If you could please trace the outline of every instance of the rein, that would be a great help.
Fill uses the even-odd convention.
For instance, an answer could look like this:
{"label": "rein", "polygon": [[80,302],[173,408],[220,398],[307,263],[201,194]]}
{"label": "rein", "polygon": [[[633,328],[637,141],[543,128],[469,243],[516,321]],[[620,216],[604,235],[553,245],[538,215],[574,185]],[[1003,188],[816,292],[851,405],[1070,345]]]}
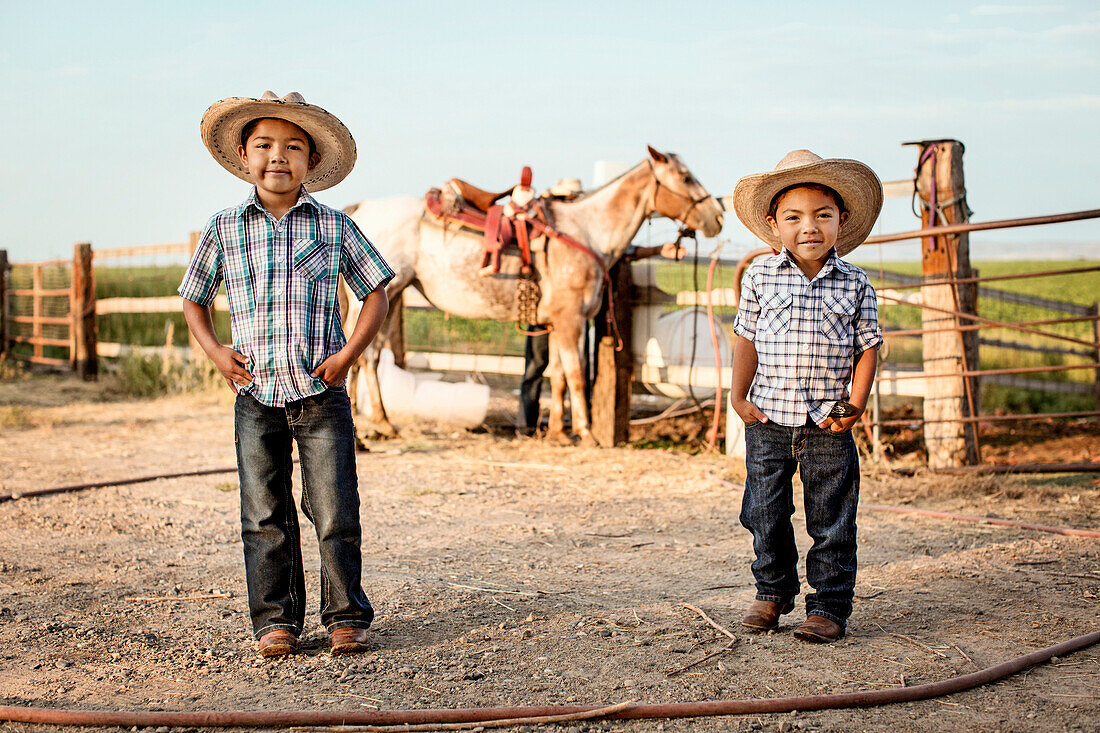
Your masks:
{"label": "rein", "polygon": [[653,198],[653,207],[656,212],[660,213],[657,201],[663,187],[668,193],[685,201],[686,209],[682,210],[677,216],[669,217],[680,221],[686,228],[687,224],[686,219],[697,206],[711,198],[709,193],[699,198],[693,198],[685,194],[680,193],[663,184],[657,175],[652,160],[647,160],[652,175],[655,182],[656,186]]}

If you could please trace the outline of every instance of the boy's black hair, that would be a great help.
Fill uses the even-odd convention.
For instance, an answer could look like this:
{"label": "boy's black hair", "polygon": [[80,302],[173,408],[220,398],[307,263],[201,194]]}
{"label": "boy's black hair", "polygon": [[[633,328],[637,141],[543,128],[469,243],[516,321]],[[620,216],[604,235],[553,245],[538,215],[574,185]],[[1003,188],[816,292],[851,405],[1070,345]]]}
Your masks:
{"label": "boy's black hair", "polygon": [[767,213],[767,217],[774,219],[777,211],[778,204],[783,195],[794,189],[801,188],[808,188],[820,191],[832,197],[841,214],[848,212],[847,208],[842,196],[834,189],[826,185],[812,182],[801,183],[788,186],[779,191],[772,199],[769,205]]}
{"label": "boy's black hair", "polygon": [[[250,120],[242,129],[240,140],[240,144],[243,148],[247,146],[247,141],[261,120],[266,119],[283,119],[281,118],[273,118],[261,117]],[[309,149],[309,155],[312,156],[318,151],[314,140],[308,132],[299,126],[295,125],[301,129],[306,138]],[[290,122],[287,119],[282,121]]]}

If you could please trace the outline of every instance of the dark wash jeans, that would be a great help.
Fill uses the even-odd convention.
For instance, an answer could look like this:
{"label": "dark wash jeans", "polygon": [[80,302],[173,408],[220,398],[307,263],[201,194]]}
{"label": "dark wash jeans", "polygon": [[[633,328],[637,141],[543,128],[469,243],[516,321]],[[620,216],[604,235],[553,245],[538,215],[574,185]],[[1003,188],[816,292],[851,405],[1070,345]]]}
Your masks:
{"label": "dark wash jeans", "polygon": [[[527,336],[525,340],[525,371],[520,390],[521,418],[523,422],[520,427],[533,431],[538,428],[540,415],[540,399],[543,377],[549,363],[550,355],[548,334],[541,333]],[[528,331],[544,328],[539,326],[529,326]]]}
{"label": "dark wash jeans", "polygon": [[301,635],[305,613],[305,587],[298,518],[292,494],[292,439],[298,443],[302,480],[302,510],[315,527],[319,543],[321,566],[320,610],[322,623],[330,631],[342,627],[369,628],[375,614],[361,587],[361,534],[353,426],[349,399],[343,386],[279,407],[266,406],[247,393],[238,394],[235,406],[235,437],[241,492],[241,517],[249,607],[255,637],[280,628]]}
{"label": "dark wash jeans", "polygon": [[798,554],[791,519],[794,512],[792,477],[798,469],[804,486],[806,526],[813,543],[806,556],[806,581],[816,592],[806,596],[806,613],[820,615],[844,626],[851,613],[856,573],[856,517],[859,488],[858,454],[850,431],[837,433],[822,429],[810,421],[799,427],[787,427],[770,422],[745,424],[747,478],[739,521],[752,533],[756,558],[751,567],[756,581],[757,599],[784,602],[798,595],[800,586],[797,570]]}

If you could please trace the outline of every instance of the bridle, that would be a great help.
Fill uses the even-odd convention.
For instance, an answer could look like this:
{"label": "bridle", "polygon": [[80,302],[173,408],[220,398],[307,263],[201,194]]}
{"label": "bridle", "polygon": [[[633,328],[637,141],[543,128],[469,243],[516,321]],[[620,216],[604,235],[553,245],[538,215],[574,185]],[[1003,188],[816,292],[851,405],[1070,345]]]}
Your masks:
{"label": "bridle", "polygon": [[653,197],[653,205],[656,212],[659,213],[658,198],[663,188],[670,194],[684,201],[684,207],[674,218],[687,226],[687,219],[695,208],[700,204],[713,197],[708,193],[698,198],[693,198],[685,194],[679,193],[661,182],[657,174],[652,160],[647,160],[652,175],[656,185],[655,191]]}

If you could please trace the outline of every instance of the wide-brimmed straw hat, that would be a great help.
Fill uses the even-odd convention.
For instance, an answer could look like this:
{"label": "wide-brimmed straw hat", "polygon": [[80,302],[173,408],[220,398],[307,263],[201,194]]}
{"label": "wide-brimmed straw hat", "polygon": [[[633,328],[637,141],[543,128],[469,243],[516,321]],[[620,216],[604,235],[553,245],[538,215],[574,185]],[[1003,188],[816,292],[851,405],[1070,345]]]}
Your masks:
{"label": "wide-brimmed straw hat", "polygon": [[351,133],[338,118],[320,107],[306,103],[301,94],[293,91],[280,99],[272,91],[266,91],[261,98],[233,97],[214,102],[203,114],[200,128],[203,142],[214,157],[224,168],[242,180],[253,182],[246,168],[241,163],[237,153],[243,128],[252,120],[260,118],[278,118],[299,126],[313,138],[320,160],[302,182],[309,191],[320,191],[336,185],[350,173],[356,161],[356,146]]}
{"label": "wide-brimmed straw hat", "polygon": [[740,179],[734,188],[733,205],[738,217],[749,230],[777,251],[781,249],[781,242],[773,233],[766,220],[771,201],[781,191],[793,185],[816,183],[832,188],[841,196],[848,211],[848,217],[840,230],[835,247],[839,255],[844,255],[853,250],[867,238],[880,212],[883,201],[883,191],[880,179],[867,165],[851,159],[824,159],[808,150],[795,150],[787,153],[773,171],[746,176]]}
{"label": "wide-brimmed straw hat", "polygon": [[583,192],[581,181],[576,178],[561,178],[547,189],[540,193],[540,197],[551,197],[570,198],[578,195]]}

